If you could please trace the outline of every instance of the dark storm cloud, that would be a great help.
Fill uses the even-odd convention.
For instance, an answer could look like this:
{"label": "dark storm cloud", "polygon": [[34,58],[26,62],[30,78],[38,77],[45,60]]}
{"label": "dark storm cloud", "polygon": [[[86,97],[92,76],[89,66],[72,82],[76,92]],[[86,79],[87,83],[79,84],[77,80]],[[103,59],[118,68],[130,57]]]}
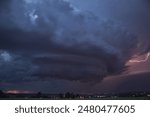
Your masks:
{"label": "dark storm cloud", "polygon": [[150,12],[149,14],[150,8],[150,1],[148,0],[68,0],[72,2],[72,4],[76,6],[77,7],[82,9],[82,11],[89,11],[103,19],[109,19],[114,21],[119,24],[128,28],[131,32],[135,32],[138,36],[138,41],[139,39],[138,45],[138,49],[137,51],[138,53],[145,52],[149,51],[150,45],[150,40],[149,42],[150,34]]}
{"label": "dark storm cloud", "polygon": [[[9,12],[4,9],[0,10],[0,38],[0,49],[19,55],[26,58],[21,61],[21,65],[26,65],[26,62],[29,61],[30,66],[34,65],[39,68],[35,70],[37,71],[27,73],[30,77],[25,75],[28,68],[22,71],[25,79],[27,78],[35,77],[43,80],[47,80],[52,78],[82,81],[99,81],[103,79],[103,77],[107,75],[121,72],[125,68],[124,63],[130,58],[133,53],[133,51],[136,47],[137,43],[136,37],[130,33],[120,26],[110,21],[105,20],[101,20],[95,16],[88,14],[84,14],[77,9],[74,9],[69,3],[62,0],[47,0],[43,1],[37,0],[27,0],[21,1],[15,0],[11,0],[9,6],[10,11]],[[17,71],[19,69],[14,69],[15,65],[13,67],[6,64],[5,63],[6,68],[3,72],[3,78],[10,79],[4,74],[7,74],[8,70],[13,69]],[[12,72],[14,73],[16,71],[11,71],[9,77],[11,77]],[[14,74],[13,78],[16,78]]]}
{"label": "dark storm cloud", "polygon": [[1,0],[0,3],[0,5],[1,7],[6,5],[6,7],[8,2],[9,4],[9,0]]}
{"label": "dark storm cloud", "polygon": [[20,56],[17,56],[13,54],[10,55],[9,53],[7,56],[7,53],[2,51],[0,53],[1,54],[0,57],[0,83],[17,83],[24,82],[35,81],[35,79],[33,76],[31,79],[31,74],[32,74],[36,71],[37,67],[30,62],[30,59],[24,58]]}

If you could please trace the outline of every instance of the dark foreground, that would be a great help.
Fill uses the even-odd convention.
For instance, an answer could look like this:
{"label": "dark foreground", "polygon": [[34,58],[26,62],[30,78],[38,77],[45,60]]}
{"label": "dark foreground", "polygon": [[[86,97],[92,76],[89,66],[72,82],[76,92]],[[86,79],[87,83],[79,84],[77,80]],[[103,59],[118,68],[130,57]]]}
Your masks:
{"label": "dark foreground", "polygon": [[33,94],[19,94],[3,93],[1,90],[0,93],[0,99],[3,100],[38,100],[36,99],[41,100],[150,100],[150,92],[134,92],[126,93],[112,94],[114,93],[110,94],[91,94],[93,95],[89,94],[75,94],[71,93],[67,92],[69,93],[59,94],[42,94],[41,92]]}

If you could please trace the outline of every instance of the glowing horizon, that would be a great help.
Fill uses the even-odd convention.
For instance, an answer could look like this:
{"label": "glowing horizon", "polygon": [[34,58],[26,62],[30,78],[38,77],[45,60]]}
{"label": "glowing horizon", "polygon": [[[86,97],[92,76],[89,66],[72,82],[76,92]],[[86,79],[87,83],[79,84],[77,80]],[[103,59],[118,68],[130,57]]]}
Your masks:
{"label": "glowing horizon", "polygon": [[34,93],[32,91],[22,90],[8,90],[3,92],[6,92],[4,93],[11,94],[25,94]]}

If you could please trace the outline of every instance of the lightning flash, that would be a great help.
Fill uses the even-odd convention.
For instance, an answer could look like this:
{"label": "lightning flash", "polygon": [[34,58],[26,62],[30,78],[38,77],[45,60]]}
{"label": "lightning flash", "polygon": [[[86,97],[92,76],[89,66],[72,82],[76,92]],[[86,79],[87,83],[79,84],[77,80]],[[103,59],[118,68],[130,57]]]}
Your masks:
{"label": "lightning flash", "polygon": [[129,60],[130,63],[137,63],[146,62],[149,58],[150,56],[150,52],[148,52],[145,57],[145,58],[141,60],[135,59]]}

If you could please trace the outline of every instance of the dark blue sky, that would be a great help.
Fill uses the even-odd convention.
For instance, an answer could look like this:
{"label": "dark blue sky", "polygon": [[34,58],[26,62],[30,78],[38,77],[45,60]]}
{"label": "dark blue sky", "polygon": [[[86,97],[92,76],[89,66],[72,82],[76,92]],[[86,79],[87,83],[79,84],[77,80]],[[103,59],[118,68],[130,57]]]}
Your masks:
{"label": "dark blue sky", "polygon": [[[0,3],[0,50],[0,88],[4,90],[23,90],[49,92],[63,92],[67,91],[89,93],[111,91],[138,90],[137,85],[135,85],[134,81],[139,83],[143,81],[140,86],[142,90],[149,90],[150,88],[144,85],[148,76],[149,78],[149,73],[144,73],[147,75],[136,75],[135,73],[139,73],[140,71],[144,71],[148,72],[150,64],[146,60],[146,66],[145,63],[138,63],[132,64],[127,62],[135,56],[139,60],[143,58],[149,52],[150,42],[149,38],[150,36],[150,26],[149,1],[145,0],[127,0],[123,1],[117,0],[49,0],[42,1],[38,0],[2,0]],[[140,70],[136,70],[134,66],[143,66]],[[130,88],[126,88],[125,83],[130,86],[133,86]],[[133,74],[133,72],[138,78],[138,76],[144,79],[137,78],[137,80]],[[134,77],[134,80],[130,81],[130,77]],[[109,84],[113,80],[112,85]]]}

